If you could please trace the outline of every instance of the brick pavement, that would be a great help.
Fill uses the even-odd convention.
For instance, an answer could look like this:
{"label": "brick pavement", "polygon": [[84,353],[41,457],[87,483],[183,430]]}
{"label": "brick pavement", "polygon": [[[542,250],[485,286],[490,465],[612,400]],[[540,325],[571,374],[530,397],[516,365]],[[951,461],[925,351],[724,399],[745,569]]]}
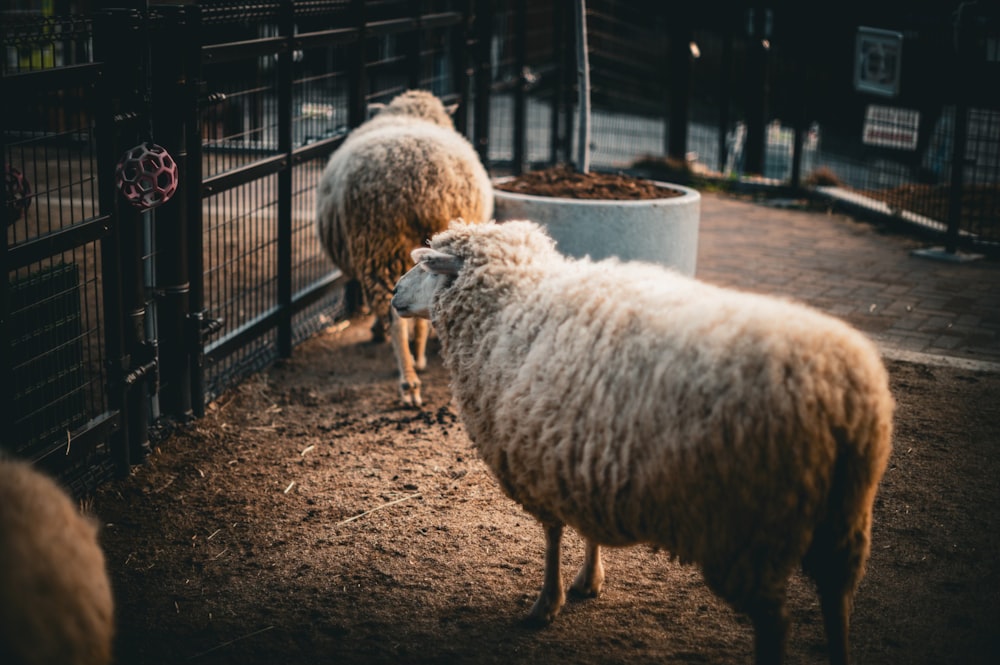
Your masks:
{"label": "brick pavement", "polygon": [[913,256],[910,251],[926,246],[923,242],[907,236],[879,231],[875,225],[840,214],[800,209],[780,208],[716,194],[703,194],[697,276],[711,283],[791,297],[843,318],[871,336],[887,356],[995,370],[1000,370],[1000,262],[987,260],[965,263],[941,262]]}

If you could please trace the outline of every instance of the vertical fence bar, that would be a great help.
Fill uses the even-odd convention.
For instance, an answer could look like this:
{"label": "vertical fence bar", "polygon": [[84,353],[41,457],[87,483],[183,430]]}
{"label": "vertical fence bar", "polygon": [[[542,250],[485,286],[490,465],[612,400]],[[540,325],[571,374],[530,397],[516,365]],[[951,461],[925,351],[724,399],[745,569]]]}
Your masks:
{"label": "vertical fence bar", "polygon": [[[357,28],[357,38],[349,50],[347,71],[348,75],[348,125],[352,130],[367,119],[367,105],[366,98],[368,86],[365,57],[366,35],[365,24],[366,20],[364,0],[350,0],[348,22]],[[352,279],[345,285],[345,305],[348,312],[358,311],[363,304],[363,297],[358,280]]]}
{"label": "vertical fence bar", "polygon": [[576,168],[583,173],[588,173],[590,169],[591,152],[590,147],[592,130],[591,125],[591,99],[589,57],[589,50],[587,38],[587,13],[585,0],[578,0],[574,4],[575,41],[578,108],[577,114],[578,122],[578,138]]}
{"label": "vertical fence bar", "polygon": [[575,106],[578,96],[576,89],[577,83],[577,73],[575,57],[570,57],[577,52],[574,11],[564,9],[563,26],[566,37],[564,52],[564,67],[562,73],[563,90],[562,111],[562,124],[564,132],[561,138],[562,146],[562,152],[567,163],[572,162]]}
{"label": "vertical fence bar", "polygon": [[483,164],[488,168],[490,163],[489,150],[490,101],[492,80],[491,43],[493,28],[493,0],[476,0],[476,39],[475,110],[474,133],[473,142]]}
{"label": "vertical fence bar", "polygon": [[718,173],[725,175],[728,149],[728,135],[730,120],[730,107],[732,92],[731,81],[733,62],[733,30],[727,20],[723,37],[722,51],[720,63],[718,122]]}
{"label": "vertical fence bar", "polygon": [[745,148],[745,172],[760,175],[764,174],[766,151],[766,128],[768,113],[769,80],[768,73],[768,47],[765,42],[770,36],[771,9],[758,8],[747,9],[747,39],[746,50],[747,74],[744,88],[745,96],[745,113],[747,130]]}
{"label": "vertical fence bar", "polygon": [[[198,191],[189,192],[186,180],[181,176],[174,198],[155,210],[155,232],[157,253],[155,259],[155,292],[157,296],[157,332],[160,367],[160,412],[183,421],[192,418],[189,334],[190,294],[189,274],[187,200],[189,196],[198,196]],[[187,170],[189,162],[184,141],[186,109],[187,61],[179,52],[192,38],[188,31],[186,8],[182,6],[162,6],[157,9],[162,16],[156,29],[151,32],[152,73],[151,113],[157,141],[176,159],[179,175]]]}
{"label": "vertical fence bar", "polygon": [[513,125],[513,171],[516,176],[524,172],[526,161],[527,131],[526,126],[527,87],[526,34],[526,21],[527,5],[526,0],[517,0],[515,4],[514,26],[515,54],[515,62],[517,82],[514,95]]}
{"label": "vertical fence bar", "polygon": [[667,83],[669,114],[666,154],[682,163],[686,160],[688,126],[690,118],[689,108],[690,104],[692,72],[690,45],[694,35],[688,19],[680,9],[672,18],[669,30],[669,62],[667,67],[668,79]]}
{"label": "vertical fence bar", "polygon": [[293,101],[294,54],[297,47],[294,35],[294,0],[282,0],[279,33],[286,37],[286,48],[279,56],[277,65],[278,83],[278,151],[284,155],[284,167],[277,175],[278,195],[277,274],[278,304],[280,313],[278,324],[278,353],[283,358],[291,357],[293,348],[292,283],[292,258],[293,148],[293,130],[292,125]]}
{"label": "vertical fence bar", "polygon": [[186,42],[180,46],[182,56],[186,61],[186,92],[183,109],[185,117],[185,167],[180,176],[187,195],[185,199],[185,222],[188,228],[187,243],[189,294],[190,311],[187,330],[191,409],[195,417],[204,417],[207,393],[205,377],[205,346],[209,321],[205,320],[203,195],[202,190],[203,168],[203,152],[201,118],[202,95],[204,83],[201,70],[203,33],[200,5],[189,5],[187,23],[189,28]]}
{"label": "vertical fence bar", "polygon": [[351,50],[349,70],[349,94],[348,123],[351,128],[358,127],[367,117],[367,78],[365,58],[366,33],[365,24],[365,0],[351,0],[349,13],[351,23],[358,28],[358,37]]}
{"label": "vertical fence bar", "polygon": [[[0,234],[0,267],[4,282],[0,291],[0,368],[1,376],[10,377],[14,375],[14,363],[11,334],[9,264],[8,258],[9,244],[8,234],[6,230],[13,214],[6,203],[2,212],[4,232]],[[13,126],[8,117],[10,106],[9,102],[3,104],[0,110],[0,157],[5,164],[8,160],[5,128]],[[0,382],[0,404],[13,405],[15,391],[13,383],[9,378]],[[5,85],[5,81],[0,76],[0,94],[4,100],[10,100],[11,96]],[[7,437],[5,433],[0,439],[0,444],[7,442]]]}
{"label": "vertical fence bar", "polygon": [[[110,215],[110,230],[100,241],[101,257],[102,300],[104,305],[104,343],[108,406],[108,410],[120,413],[119,425],[110,435],[109,446],[116,473],[120,477],[127,475],[129,467],[128,430],[125,414],[123,373],[127,365],[125,361],[124,310],[122,299],[121,248],[121,223],[116,208],[117,194],[113,179],[108,174],[114,174],[117,144],[114,119],[115,107],[113,94],[116,89],[111,64],[105,63],[96,93],[97,107],[95,114],[96,158],[98,173],[98,202],[101,213]],[[95,59],[99,59],[110,30],[107,25],[112,17],[106,13],[97,13],[93,19]]]}
{"label": "vertical fence bar", "polygon": [[[102,203],[114,208],[117,225],[106,247],[116,252],[101,258],[118,264],[104,272],[112,283],[104,286],[105,296],[121,303],[119,321],[109,322],[109,328],[121,326],[121,348],[114,348],[113,340],[109,339],[108,356],[109,403],[118,407],[122,414],[119,440],[111,443],[117,474],[126,475],[130,465],[140,463],[148,450],[149,396],[148,375],[140,371],[153,348],[146,338],[146,300],[143,264],[144,242],[144,214],[123,203],[114,189],[109,194],[103,186]],[[136,10],[111,9],[94,14],[94,40],[95,60],[104,63],[105,83],[112,117],[104,133],[109,147],[101,152],[106,155],[99,163],[101,181],[114,182],[114,165],[119,155],[139,141],[141,124],[148,122],[148,91],[147,87],[148,45],[145,41],[145,16]],[[117,287],[118,293],[108,293]]]}
{"label": "vertical fence bar", "polygon": [[565,13],[564,8],[565,3],[555,2],[553,6],[553,53],[556,69],[552,79],[550,118],[550,163],[557,163],[561,161],[560,157],[561,137],[560,115],[563,102],[565,74],[567,63],[567,49],[564,20]]}
{"label": "vertical fence bar", "polygon": [[968,136],[968,120],[969,110],[964,91],[959,91],[959,98],[956,104],[955,112],[954,138],[952,147],[948,213],[948,222],[945,240],[945,250],[949,255],[957,252],[962,213],[962,201],[964,185],[964,169]]}
{"label": "vertical fence bar", "polygon": [[451,30],[452,73],[455,89],[460,98],[460,103],[453,117],[454,123],[457,131],[465,137],[468,133],[468,111],[469,101],[471,97],[469,84],[473,73],[469,65],[469,29],[472,18],[472,0],[467,0],[463,4],[463,21]]}
{"label": "vertical fence bar", "polygon": [[421,52],[423,39],[422,40],[421,5],[421,0],[409,0],[409,13],[415,23],[414,29],[406,36],[407,68],[408,88],[413,89],[420,88],[422,68]]}

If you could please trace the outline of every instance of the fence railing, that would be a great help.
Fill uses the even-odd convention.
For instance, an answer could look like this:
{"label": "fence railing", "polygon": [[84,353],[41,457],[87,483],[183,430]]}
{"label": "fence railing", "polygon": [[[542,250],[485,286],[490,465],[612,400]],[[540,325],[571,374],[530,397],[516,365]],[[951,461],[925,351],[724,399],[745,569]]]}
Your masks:
{"label": "fence railing", "polygon": [[[142,459],[159,424],[200,416],[211,399],[247,375],[291,354],[293,346],[345,312],[345,280],[325,255],[313,231],[313,192],[320,170],[351,128],[365,119],[369,102],[387,101],[407,87],[430,88],[446,100],[466,103],[469,9],[440,3],[390,2],[226,3],[98,11],[84,19],[23,18],[4,23],[5,66],[1,94],[20,103],[5,105],[2,125],[7,189],[0,344],[0,368],[15,379],[3,383],[5,403],[16,405],[14,426],[2,431],[2,448],[52,468],[80,493]],[[177,162],[180,183],[171,201],[144,212],[129,206],[115,190],[115,161],[126,149],[148,140],[164,146]],[[67,48],[67,36],[86,48]]]}
{"label": "fence railing", "polygon": [[[0,311],[0,370],[10,377],[0,398],[13,406],[14,421],[0,432],[0,447],[50,467],[80,492],[141,460],[162,424],[199,416],[213,398],[251,373],[291,353],[295,345],[347,310],[344,279],[327,258],[312,230],[315,183],[326,161],[374,102],[386,102],[405,88],[422,87],[460,106],[454,120],[495,175],[572,160],[576,101],[573,20],[568,3],[545,0],[271,0],[253,3],[204,1],[197,5],[101,10],[84,17],[3,16],[3,100],[0,147],[4,157],[6,196]],[[951,244],[1000,245],[1000,81],[997,54],[955,54],[967,67],[954,85],[927,99],[882,100],[849,91],[830,114],[827,73],[789,23],[795,9],[750,17],[741,6],[724,15],[621,0],[591,0],[588,4],[593,90],[593,166],[722,185],[745,183],[821,196],[918,225]],[[116,191],[113,166],[124,150],[145,140],[164,145],[177,161],[181,181],[173,200],[152,211],[135,210]],[[866,113],[919,126],[904,145],[862,141]],[[995,16],[974,21],[978,44],[997,44]]]}

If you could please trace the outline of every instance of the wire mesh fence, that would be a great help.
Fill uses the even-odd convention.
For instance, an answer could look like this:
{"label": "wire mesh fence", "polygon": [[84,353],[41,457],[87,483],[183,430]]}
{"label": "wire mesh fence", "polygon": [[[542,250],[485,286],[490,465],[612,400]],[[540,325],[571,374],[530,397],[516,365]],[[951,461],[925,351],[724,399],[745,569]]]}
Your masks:
{"label": "wire mesh fence", "polygon": [[[3,256],[6,278],[3,303],[0,357],[5,376],[3,400],[8,419],[0,436],[6,449],[63,475],[67,483],[82,491],[85,476],[95,483],[109,476],[112,461],[105,441],[87,443],[80,435],[91,424],[101,424],[109,415],[105,284],[102,244],[107,222],[99,205],[94,110],[100,71],[90,63],[89,21],[81,18],[47,19],[35,23],[23,17],[10,20],[5,27],[3,151],[6,195]],[[29,85],[31,75],[39,78],[40,85]]]}

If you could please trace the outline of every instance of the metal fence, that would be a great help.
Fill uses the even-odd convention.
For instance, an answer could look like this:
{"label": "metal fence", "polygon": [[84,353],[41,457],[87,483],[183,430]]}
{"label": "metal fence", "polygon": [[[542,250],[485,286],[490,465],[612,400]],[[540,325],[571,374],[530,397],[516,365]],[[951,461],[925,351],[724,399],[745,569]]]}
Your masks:
{"label": "metal fence", "polygon": [[[690,6],[620,0],[589,0],[587,4],[592,83],[592,162],[595,167],[734,186],[811,195],[934,236],[954,250],[960,244],[994,252],[1000,247],[1000,12],[994,2],[924,2],[905,9],[890,3],[860,3],[816,8],[775,0],[766,10],[755,3],[722,0]],[[518,170],[525,164],[574,156],[572,42],[565,3],[515,2],[498,2],[493,34],[496,40],[507,26],[527,26],[523,43],[514,34],[495,49],[492,65],[514,92],[494,115],[490,130],[490,164]],[[858,81],[868,24],[899,38],[904,54],[894,61],[899,80],[895,90],[881,90]],[[538,25],[546,25],[547,37],[539,46],[529,37]],[[526,99],[520,115],[518,95]]]}
{"label": "metal fence", "polygon": [[[6,196],[0,315],[0,369],[11,422],[0,432],[0,447],[54,470],[79,493],[141,460],[159,427],[201,415],[211,398],[292,350],[295,345],[346,311],[345,281],[323,252],[313,232],[313,192],[319,173],[350,128],[365,120],[368,106],[415,86],[459,104],[455,126],[469,136],[494,174],[519,172],[575,156],[576,69],[571,4],[547,0],[264,0],[256,3],[203,1],[196,5],[97,10],[85,16],[51,17],[3,14],[2,150]],[[841,70],[850,66],[860,13],[829,11],[827,31],[804,33],[800,27],[817,18],[796,3],[775,2],[769,11],[731,0],[680,8],[661,3],[589,0],[587,17],[593,82],[593,166],[665,177],[815,194],[907,221],[951,243],[1000,244],[1000,76],[996,16],[966,11],[911,27],[915,42],[952,55],[943,60],[962,76],[928,78],[929,94],[904,78],[904,95],[893,100],[855,91]],[[165,146],[176,159],[181,180],[173,200],[149,212],[129,206],[115,189],[114,165],[124,150],[147,140]],[[862,140],[873,120],[899,122],[908,133],[900,145]]]}
{"label": "metal fence", "polygon": [[[345,312],[345,281],[322,250],[313,231],[313,190],[322,167],[350,129],[365,118],[369,102],[386,101],[407,87],[429,88],[449,102],[465,99],[468,12],[449,2],[206,2],[200,5],[98,10],[85,17],[43,18],[20,14],[3,16],[4,72],[0,94],[18,104],[4,104],[2,144],[6,176],[5,238],[1,253],[5,278],[0,305],[0,368],[13,379],[2,383],[13,423],[0,434],[2,448],[51,469],[79,494],[141,460],[159,426],[201,415],[209,400],[247,375],[292,352],[293,346]],[[115,163],[127,148],[150,141],[166,147],[178,165],[179,185],[173,199],[151,211],[133,208],[115,191]]]}

